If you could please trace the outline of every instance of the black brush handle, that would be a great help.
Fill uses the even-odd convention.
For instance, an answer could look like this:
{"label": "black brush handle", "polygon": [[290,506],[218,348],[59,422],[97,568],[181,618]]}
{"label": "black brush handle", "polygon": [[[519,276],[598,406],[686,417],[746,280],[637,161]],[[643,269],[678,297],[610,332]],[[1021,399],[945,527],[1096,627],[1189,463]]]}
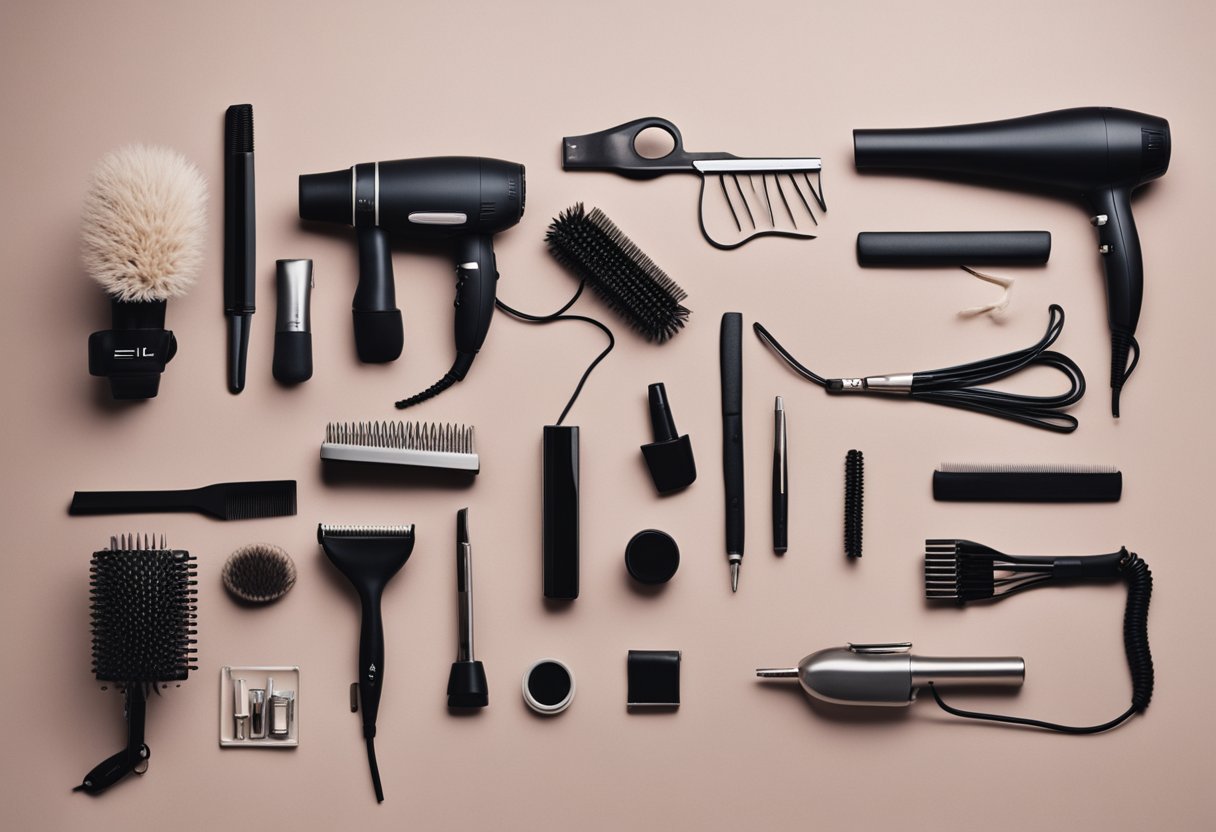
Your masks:
{"label": "black brush handle", "polygon": [[198,503],[198,490],[184,490],[75,492],[68,514],[76,516],[152,512],[202,511]]}
{"label": "black brush handle", "polygon": [[723,315],[720,334],[720,362],[723,428],[723,467],[725,491],[726,548],[728,554],[744,554],[744,471],[742,407],[742,315],[731,312]]}
{"label": "black brush handle", "polygon": [[92,795],[100,794],[145,763],[151,755],[144,741],[146,717],[146,696],[142,684],[130,683],[125,697],[128,728],[127,747],[104,760],[92,769],[73,790]]}
{"label": "black brush handle", "polygon": [[385,644],[381,607],[381,597],[379,592],[362,598],[362,608],[359,653],[359,671],[358,682],[364,737],[370,739],[376,736],[376,722],[383,683]]}

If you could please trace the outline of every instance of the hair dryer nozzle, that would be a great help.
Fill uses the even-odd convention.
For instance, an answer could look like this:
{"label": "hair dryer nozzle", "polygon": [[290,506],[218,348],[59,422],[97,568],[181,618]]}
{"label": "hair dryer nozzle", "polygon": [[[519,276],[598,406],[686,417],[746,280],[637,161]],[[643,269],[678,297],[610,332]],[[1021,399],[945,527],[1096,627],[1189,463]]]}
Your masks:
{"label": "hair dryer nozzle", "polygon": [[302,220],[328,222],[350,225],[354,225],[353,179],[353,169],[347,169],[323,173],[304,175],[299,176],[299,215]]}

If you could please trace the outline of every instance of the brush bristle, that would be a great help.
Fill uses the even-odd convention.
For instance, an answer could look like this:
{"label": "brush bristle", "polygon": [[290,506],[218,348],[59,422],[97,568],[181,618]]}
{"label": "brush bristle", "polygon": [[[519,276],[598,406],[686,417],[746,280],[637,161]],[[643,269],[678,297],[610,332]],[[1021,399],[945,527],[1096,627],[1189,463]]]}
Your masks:
{"label": "brush bristle", "polygon": [[164,147],[133,145],[119,149],[104,157],[95,170],[84,202],[82,222],[82,259],[87,272],[113,297],[124,302],[161,301],[183,295],[193,283],[201,264],[205,225],[206,183],[198,169],[180,154]]}
{"label": "brush bristle", "polygon": [[194,560],[187,551],[164,549],[163,538],[158,548],[154,540],[124,539],[109,550],[95,552],[91,562],[91,601],[93,670],[98,680],[123,684],[150,684],[185,680],[190,670],[194,670],[196,603]]}
{"label": "brush bristle", "polygon": [[258,482],[230,483],[226,486],[224,512],[226,520],[236,520],[295,515],[297,510],[296,501],[296,481],[268,481]]}
{"label": "brush bristle", "polygon": [[227,590],[242,601],[260,604],[272,602],[282,597],[294,586],[297,576],[295,564],[288,553],[280,547],[269,544],[256,543],[244,546],[234,552],[227,560],[221,572],[222,581]]}
{"label": "brush bristle", "polygon": [[844,542],[846,555],[850,557],[862,557],[864,494],[864,457],[861,451],[854,449],[847,452],[846,460],[845,505],[844,516]]}
{"label": "brush bristle", "polygon": [[690,312],[682,303],[688,295],[643,252],[597,207],[587,214],[581,202],[560,214],[552,223],[546,235],[547,246],[555,259],[591,286],[594,292],[632,327],[652,341],[665,342],[683,329]]}
{"label": "brush bristle", "polygon": [[327,423],[325,443],[392,449],[471,454],[475,454],[474,427],[454,423],[440,424],[421,422],[381,421],[373,422]]}
{"label": "brush bristle", "polygon": [[932,601],[949,601],[964,602],[993,598],[995,591],[995,561],[991,556],[963,552],[958,542],[945,540],[931,540],[926,542],[924,573],[926,599]]}
{"label": "brush bristle", "polygon": [[252,105],[248,104],[231,105],[226,112],[226,149],[228,153],[250,153],[254,151],[253,128],[253,114]]}

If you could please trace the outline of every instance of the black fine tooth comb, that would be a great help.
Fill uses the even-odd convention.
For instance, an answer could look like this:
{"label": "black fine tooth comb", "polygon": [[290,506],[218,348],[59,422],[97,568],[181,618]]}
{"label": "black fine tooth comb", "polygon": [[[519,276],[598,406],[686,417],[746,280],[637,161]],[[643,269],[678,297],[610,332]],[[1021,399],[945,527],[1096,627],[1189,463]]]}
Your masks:
{"label": "black fine tooth comb", "polygon": [[69,511],[70,515],[86,515],[190,511],[206,514],[222,520],[237,520],[296,515],[296,481],[292,480],[220,483],[189,490],[75,492]]}
{"label": "black fine tooth comb", "polygon": [[[827,213],[821,181],[822,160],[818,157],[766,158],[746,158],[723,152],[688,152],[684,148],[679,128],[666,118],[650,117],[638,119],[599,132],[563,138],[563,170],[611,171],[630,178],[651,178],[672,173],[696,173],[702,176],[699,215],[700,228],[706,240],[719,249],[733,249],[761,236],[780,236],[811,240],[817,236],[804,229],[819,224],[815,209]],[[652,128],[668,133],[673,143],[672,150],[656,158],[645,157],[637,150],[638,135]],[[706,221],[706,208],[719,192],[729,212],[729,220]],[[717,187],[706,185],[710,177],[717,177]]]}

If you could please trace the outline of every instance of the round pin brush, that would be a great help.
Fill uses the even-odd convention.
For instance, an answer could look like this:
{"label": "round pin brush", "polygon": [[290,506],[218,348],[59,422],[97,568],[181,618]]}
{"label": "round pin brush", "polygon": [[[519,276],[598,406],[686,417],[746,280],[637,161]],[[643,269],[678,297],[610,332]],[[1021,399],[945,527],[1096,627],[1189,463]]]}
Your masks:
{"label": "round pin brush", "polygon": [[682,303],[688,295],[597,207],[588,212],[580,202],[559,215],[550,225],[546,238],[550,254],[583,281],[615,312],[650,341],[663,342],[671,338],[684,327],[690,312]]}
{"label": "round pin brush", "polygon": [[111,539],[110,549],[95,552],[91,562],[91,608],[93,669],[98,682],[113,683],[124,692],[128,731],[126,747],[94,767],[74,790],[97,795],[132,772],[144,773],[151,753],[144,741],[147,695],[162,684],[184,681],[195,667],[196,574],[193,557],[186,551],[167,549],[163,536],[156,540],[152,536],[126,535]]}

